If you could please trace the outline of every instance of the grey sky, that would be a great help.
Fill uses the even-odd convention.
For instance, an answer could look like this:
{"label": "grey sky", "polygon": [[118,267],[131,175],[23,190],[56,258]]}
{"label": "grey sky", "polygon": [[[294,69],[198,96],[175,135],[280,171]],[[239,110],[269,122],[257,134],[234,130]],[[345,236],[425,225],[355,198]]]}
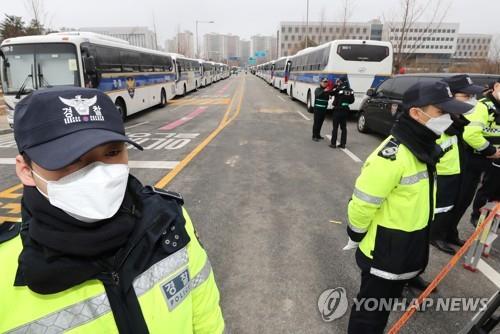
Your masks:
{"label": "grey sky", "polygon": [[[153,27],[153,12],[155,16],[159,44],[163,44],[164,40],[173,36],[178,29],[195,31],[195,20],[215,20],[216,24],[199,24],[199,35],[208,32],[231,33],[246,39],[255,34],[275,34],[280,21],[305,21],[306,11],[306,0],[135,0],[44,0],[44,6],[51,27],[58,28],[62,26],[78,28],[85,26],[132,26],[136,25]],[[452,3],[444,21],[460,23],[460,33],[500,33],[498,21],[500,6],[500,0],[444,0]],[[400,4],[400,0],[349,0],[353,9],[350,21],[367,21],[374,18],[394,17]],[[310,21],[320,20],[320,13],[324,7],[326,21],[340,21],[343,0],[310,0]],[[30,18],[24,0],[0,0],[0,14],[13,14],[24,17],[27,22]]]}

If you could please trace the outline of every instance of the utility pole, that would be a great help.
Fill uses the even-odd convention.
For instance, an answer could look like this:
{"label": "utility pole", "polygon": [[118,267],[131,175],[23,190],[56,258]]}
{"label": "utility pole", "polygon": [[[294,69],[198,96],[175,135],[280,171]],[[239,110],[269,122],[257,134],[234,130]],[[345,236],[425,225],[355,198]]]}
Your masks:
{"label": "utility pole", "polygon": [[306,18],[306,33],[305,48],[309,47],[308,46],[308,30],[309,32],[308,26],[308,22],[309,6],[309,0],[307,0]]}

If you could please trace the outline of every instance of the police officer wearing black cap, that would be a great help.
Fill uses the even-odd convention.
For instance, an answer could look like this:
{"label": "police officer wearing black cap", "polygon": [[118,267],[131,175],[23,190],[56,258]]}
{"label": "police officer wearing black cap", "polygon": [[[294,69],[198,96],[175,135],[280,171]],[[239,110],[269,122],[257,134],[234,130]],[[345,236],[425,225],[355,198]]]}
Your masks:
{"label": "police officer wearing black cap", "polygon": [[[436,166],[437,174],[437,195],[434,221],[431,225],[431,244],[441,251],[452,255],[456,252],[450,245],[462,246],[464,242],[459,236],[458,230],[454,220],[454,208],[460,193],[461,175],[464,168],[465,143],[463,139],[463,135],[464,127],[470,122],[462,115],[452,115],[453,123],[441,136],[437,142],[441,147],[445,153]],[[475,97],[483,92],[482,86],[474,85],[471,79],[467,74],[451,76],[442,80],[449,85],[454,98],[460,101],[469,103],[473,108],[477,102]]]}
{"label": "police officer wearing black cap", "polygon": [[429,226],[433,218],[435,201],[435,167],[444,152],[436,141],[452,123],[451,114],[462,114],[470,110],[472,106],[454,99],[447,84],[441,81],[416,83],[404,93],[403,104],[405,111],[397,120],[389,136],[367,159],[356,182],[351,201],[348,206],[348,228],[349,244],[358,243],[356,254],[356,261],[361,270],[361,286],[356,299],[361,302],[354,305],[351,311],[348,329],[350,334],[367,333],[383,333],[389,314],[388,310],[374,310],[362,300],[378,299],[380,304],[384,299],[400,297],[406,282],[422,273],[427,266],[429,254]]}
{"label": "police officer wearing black cap", "polygon": [[14,136],[20,153],[16,158],[16,173],[24,186],[21,204],[22,222],[5,229],[10,233],[0,235],[0,261],[3,270],[0,276],[1,315],[0,332],[45,333],[73,332],[86,333],[222,333],[225,327],[219,304],[219,294],[207,256],[197,239],[192,223],[183,205],[183,199],[179,194],[143,185],[129,172],[126,142],[141,150],[139,145],[127,138],[121,117],[110,98],[99,90],[71,87],[39,89],[20,101],[15,108]]}
{"label": "police officer wearing black cap", "polygon": [[335,87],[332,92],[333,97],[334,95],[332,118],[332,130],[331,143],[329,146],[332,148],[336,148],[338,131],[339,125],[341,130],[340,148],[345,148],[347,137],[347,129],[346,125],[349,111],[349,105],[354,102],[354,95],[353,91],[350,87],[347,77],[343,76],[338,79]]}
{"label": "police officer wearing black cap", "polygon": [[319,87],[315,89],[314,112],[314,116],[312,134],[312,140],[317,142],[318,141],[324,139],[321,135],[321,130],[327,111],[328,101],[331,95],[332,91],[328,86],[329,82],[326,77],[321,79]]}
{"label": "police officer wearing black cap", "polygon": [[470,122],[464,129],[463,138],[467,145],[465,152],[466,160],[459,197],[454,211],[454,224],[457,225],[472,201],[478,185],[484,174],[482,184],[477,192],[471,216],[471,224],[476,224],[480,214],[479,209],[489,200],[499,200],[500,184],[500,135],[500,79],[489,84],[489,90],[485,92],[485,97],[478,101],[472,113],[465,116]]}

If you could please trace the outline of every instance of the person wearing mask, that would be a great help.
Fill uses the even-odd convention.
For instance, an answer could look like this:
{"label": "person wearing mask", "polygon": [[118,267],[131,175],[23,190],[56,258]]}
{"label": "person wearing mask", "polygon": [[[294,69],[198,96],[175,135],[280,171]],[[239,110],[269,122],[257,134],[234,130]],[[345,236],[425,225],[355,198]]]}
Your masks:
{"label": "person wearing mask", "polygon": [[347,136],[347,129],[346,125],[349,112],[349,105],[354,102],[354,92],[350,87],[348,82],[347,77],[341,77],[336,81],[336,86],[332,92],[333,98],[334,96],[333,107],[332,120],[333,124],[331,140],[331,144],[329,145],[332,149],[337,147],[337,137],[339,125],[341,130],[340,148],[345,148],[346,144]]}
{"label": "person wearing mask", "polygon": [[[500,156],[500,78],[489,85],[490,90],[486,93],[484,98],[480,99],[471,114],[465,116],[470,123],[464,129],[463,137],[466,144],[465,157],[466,163],[461,185],[460,195],[455,206],[453,221],[453,225],[458,225],[462,217],[476,195],[470,221],[475,226],[480,214],[479,210],[486,202],[500,187],[500,179],[498,176],[498,168]],[[475,193],[483,175],[482,187]]]}
{"label": "person wearing mask", "polygon": [[[429,253],[429,225],[433,219],[435,200],[435,166],[444,153],[436,141],[452,123],[451,114],[462,114],[470,110],[472,106],[454,99],[447,84],[441,81],[416,83],[404,93],[403,102],[404,111],[395,123],[390,135],[367,159],[356,182],[351,201],[348,205],[348,224],[347,231],[349,238],[348,246],[357,247],[356,261],[361,270],[361,285],[357,297],[358,301],[374,298],[379,299],[400,297],[406,282],[422,273],[427,265]],[[348,333],[383,333],[390,311],[380,310],[368,310],[362,301],[357,308],[355,304],[351,310],[348,328]]]}
{"label": "person wearing mask", "polygon": [[[461,174],[463,170],[464,160],[464,153],[465,144],[463,140],[463,135],[464,127],[470,122],[462,115],[452,115],[453,123],[437,141],[445,153],[436,166],[437,174],[437,196],[436,201],[435,216],[431,226],[430,243],[438,249],[451,255],[455,255],[455,251],[450,245],[462,246],[464,242],[459,236],[458,229],[453,219],[454,215],[453,210],[458,198],[460,192]],[[464,102],[469,103],[474,107],[477,102],[475,96],[482,93],[483,89],[481,86],[474,85],[471,79],[467,74],[451,76],[442,80],[448,84],[455,99]]]}
{"label": "person wearing mask", "polygon": [[73,87],[39,89],[18,102],[15,112],[14,133],[19,153],[16,159],[16,172],[24,187],[21,205],[22,222],[2,226],[0,237],[0,261],[3,267],[0,282],[0,332],[25,333],[183,333],[222,333],[225,327],[219,303],[219,293],[207,255],[198,240],[180,194],[142,185],[129,171],[126,143],[142,148],[126,137],[123,123],[111,98],[98,90]]}
{"label": "person wearing mask", "polygon": [[320,86],[315,90],[314,109],[314,116],[312,134],[312,140],[317,142],[320,140],[324,139],[321,135],[321,129],[326,115],[328,102],[329,98],[331,94],[331,89],[328,88],[328,80],[326,77],[320,80]]}

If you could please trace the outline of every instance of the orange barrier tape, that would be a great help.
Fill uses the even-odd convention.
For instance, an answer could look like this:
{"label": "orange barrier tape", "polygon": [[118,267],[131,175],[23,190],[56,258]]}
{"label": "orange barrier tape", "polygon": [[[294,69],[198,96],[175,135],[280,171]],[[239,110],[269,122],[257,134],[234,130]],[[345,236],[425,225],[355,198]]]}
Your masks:
{"label": "orange barrier tape", "polygon": [[387,334],[397,334],[400,330],[417,310],[422,303],[453,268],[470,247],[474,241],[488,224],[489,222],[493,220],[500,208],[500,203],[498,201],[487,217],[474,232],[465,243],[458,251],[443,268],[426,289],[417,299],[393,325]]}

